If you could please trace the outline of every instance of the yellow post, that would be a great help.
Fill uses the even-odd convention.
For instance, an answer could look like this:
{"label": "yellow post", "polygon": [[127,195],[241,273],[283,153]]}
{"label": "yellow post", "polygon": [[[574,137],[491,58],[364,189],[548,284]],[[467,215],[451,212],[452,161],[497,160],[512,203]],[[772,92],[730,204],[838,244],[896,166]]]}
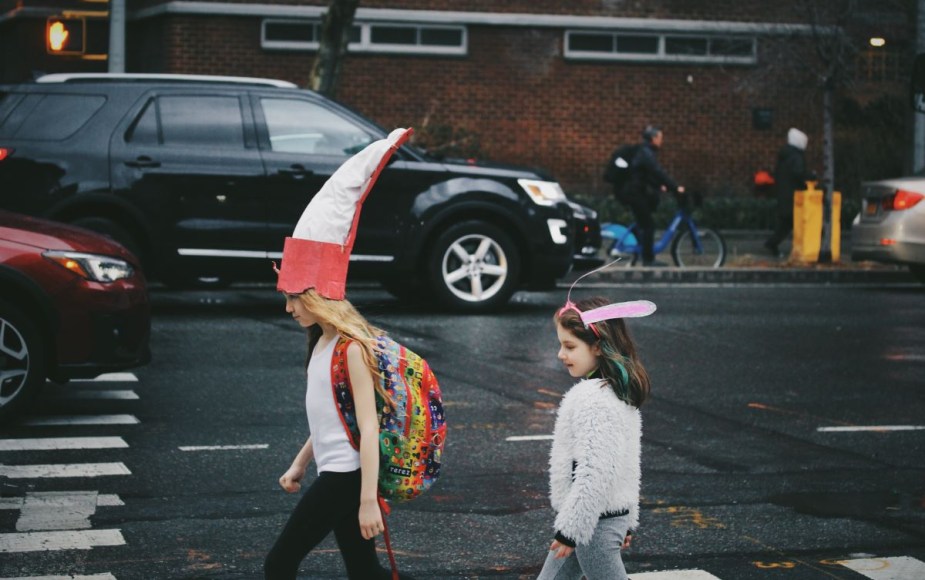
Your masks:
{"label": "yellow post", "polygon": [[841,207],[841,193],[835,190],[832,195],[831,222],[831,252],[832,262],[836,263],[840,261],[840,229]]}
{"label": "yellow post", "polygon": [[794,192],[793,233],[793,243],[791,255],[791,260],[799,262],[817,262],[821,245],[822,221],[823,215],[822,211],[823,191],[816,188],[817,182],[812,181],[808,183],[808,190]]}

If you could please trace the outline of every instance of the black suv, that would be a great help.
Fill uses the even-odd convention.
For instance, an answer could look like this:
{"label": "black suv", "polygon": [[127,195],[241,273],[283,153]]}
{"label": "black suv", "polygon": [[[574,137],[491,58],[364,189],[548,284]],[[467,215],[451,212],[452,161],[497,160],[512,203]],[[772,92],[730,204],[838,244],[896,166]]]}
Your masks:
{"label": "black suv", "polygon": [[[0,86],[0,208],[73,223],[110,236],[141,257],[148,276],[175,285],[273,279],[268,259],[280,258],[284,237],[290,235],[309,199],[345,160],[387,131],[338,103],[284,81],[230,77],[159,75],[62,74],[43,76],[33,83]],[[536,170],[436,158],[408,144],[395,154],[365,203],[352,258],[351,277],[376,277],[398,296],[430,289],[447,305],[472,310],[503,304],[518,287],[547,287],[574,267],[592,265],[601,242],[596,213],[568,200],[557,183]]]}

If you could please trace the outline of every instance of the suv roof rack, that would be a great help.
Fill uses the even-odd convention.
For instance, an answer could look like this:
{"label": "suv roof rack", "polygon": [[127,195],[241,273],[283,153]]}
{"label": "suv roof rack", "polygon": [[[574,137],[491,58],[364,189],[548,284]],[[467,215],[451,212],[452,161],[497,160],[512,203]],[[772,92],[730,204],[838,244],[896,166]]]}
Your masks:
{"label": "suv roof rack", "polygon": [[299,88],[295,84],[287,81],[272,79],[251,77],[175,74],[126,73],[59,73],[44,75],[35,80],[39,83],[100,82],[98,81],[125,82],[169,81],[178,82],[231,83],[270,86],[282,88]]}

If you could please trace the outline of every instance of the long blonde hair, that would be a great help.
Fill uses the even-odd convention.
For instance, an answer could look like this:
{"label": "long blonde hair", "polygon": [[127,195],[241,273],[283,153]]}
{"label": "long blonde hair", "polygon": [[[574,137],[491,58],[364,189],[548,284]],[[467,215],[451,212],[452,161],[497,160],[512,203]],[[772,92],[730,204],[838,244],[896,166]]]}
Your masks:
{"label": "long blonde hair", "polygon": [[[320,295],[313,289],[308,289],[296,297],[302,304],[319,322],[333,326],[339,335],[353,341],[360,347],[363,359],[372,376],[375,390],[383,399],[391,404],[392,400],[384,390],[381,384],[379,367],[375,353],[377,349],[377,338],[387,333],[368,322],[349,301],[328,299]],[[306,369],[311,358],[313,350],[323,331],[317,324],[308,329],[308,350],[306,360]]]}

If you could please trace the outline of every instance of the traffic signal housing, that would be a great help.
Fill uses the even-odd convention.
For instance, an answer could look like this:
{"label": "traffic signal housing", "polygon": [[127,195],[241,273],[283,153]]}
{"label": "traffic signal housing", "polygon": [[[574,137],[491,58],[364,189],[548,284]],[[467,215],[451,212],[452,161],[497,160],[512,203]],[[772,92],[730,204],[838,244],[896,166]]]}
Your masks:
{"label": "traffic signal housing", "polygon": [[46,22],[46,49],[49,54],[58,55],[82,55],[86,53],[86,19],[82,16],[70,17],[54,16],[48,18]]}

